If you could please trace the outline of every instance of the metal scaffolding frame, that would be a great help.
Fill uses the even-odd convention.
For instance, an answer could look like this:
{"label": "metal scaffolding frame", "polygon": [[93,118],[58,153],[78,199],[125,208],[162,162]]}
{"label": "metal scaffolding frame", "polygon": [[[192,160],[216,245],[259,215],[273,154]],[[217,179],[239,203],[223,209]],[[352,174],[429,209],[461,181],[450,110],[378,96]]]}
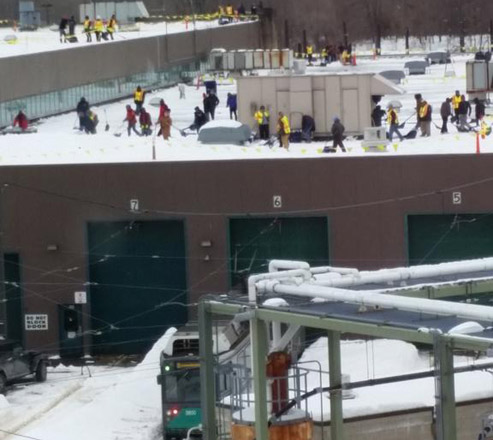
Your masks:
{"label": "metal scaffolding frame", "polygon": [[203,431],[206,440],[216,440],[217,431],[215,409],[216,400],[214,382],[214,362],[212,324],[214,315],[241,315],[242,319],[249,319],[250,326],[253,361],[253,371],[255,406],[255,422],[256,440],[268,440],[268,427],[266,393],[266,374],[265,367],[268,353],[267,338],[267,323],[277,322],[318,329],[327,331],[329,342],[329,356],[330,386],[337,389],[330,391],[331,417],[331,439],[336,440],[344,440],[344,431],[342,401],[342,391],[340,334],[346,333],[356,334],[380,338],[394,339],[433,346],[439,357],[437,364],[437,383],[439,387],[437,391],[437,424],[445,440],[456,440],[456,421],[453,356],[454,350],[462,350],[485,351],[493,346],[493,341],[485,338],[470,338],[433,332],[424,332],[414,329],[387,325],[382,323],[354,321],[326,316],[317,316],[292,311],[259,307],[255,304],[242,304],[241,303],[206,299],[199,304],[199,318],[202,395]]}

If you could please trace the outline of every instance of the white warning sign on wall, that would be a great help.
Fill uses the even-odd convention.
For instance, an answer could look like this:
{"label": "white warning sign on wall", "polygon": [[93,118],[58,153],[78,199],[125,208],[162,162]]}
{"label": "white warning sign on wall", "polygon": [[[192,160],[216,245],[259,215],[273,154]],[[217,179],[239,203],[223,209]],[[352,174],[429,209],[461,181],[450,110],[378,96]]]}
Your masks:
{"label": "white warning sign on wall", "polygon": [[39,331],[48,330],[48,314],[25,314],[25,329],[28,331]]}

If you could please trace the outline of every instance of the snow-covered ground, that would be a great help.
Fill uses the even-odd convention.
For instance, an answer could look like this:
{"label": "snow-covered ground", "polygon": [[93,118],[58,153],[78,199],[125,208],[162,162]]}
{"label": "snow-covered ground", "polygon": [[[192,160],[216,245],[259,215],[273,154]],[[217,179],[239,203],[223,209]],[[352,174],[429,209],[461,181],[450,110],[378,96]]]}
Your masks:
{"label": "snow-covered ground", "polygon": [[161,409],[160,388],[157,384],[156,377],[159,373],[159,356],[168,339],[176,329],[171,328],[153,347],[139,365],[132,368],[90,367],[92,377],[89,377],[87,368],[61,366],[54,369],[49,369],[47,382],[28,385],[24,387],[17,386],[4,397],[0,395],[0,439],[12,439],[22,437],[43,440],[86,440],[90,439],[107,440],[149,440],[161,438]]}
{"label": "snow-covered ground", "polygon": [[[449,127],[449,134],[441,135],[439,128],[432,124],[432,137],[398,142],[396,137],[386,153],[369,153],[364,151],[360,141],[350,138],[345,141],[348,153],[323,154],[324,142],[292,144],[289,151],[275,147],[270,148],[257,141],[248,146],[225,145],[202,145],[194,134],[184,138],[176,128],[172,129],[170,140],[165,142],[162,138],[127,136],[126,131],[119,137],[114,136],[114,132],[121,133],[124,129],[122,121],[125,116],[125,104],[134,104],[130,99],[94,108],[100,119],[97,135],[85,135],[74,129],[78,122],[75,112],[42,120],[37,134],[0,136],[0,165],[76,163],[141,162],[152,161],[153,141],[156,144],[156,161],[168,161],[258,159],[317,157],[327,159],[339,155],[355,156],[437,154],[474,154],[476,147],[475,135],[471,133],[458,133],[454,126]],[[456,89],[465,92],[465,62],[472,56],[458,56],[453,58],[453,64],[446,67],[447,71],[454,70],[455,77],[445,76],[445,65],[432,65],[428,74],[407,77],[402,85],[405,95],[385,97],[381,104],[383,109],[388,101],[398,99],[404,104],[399,116],[402,123],[415,112],[414,93],[420,93],[433,107],[433,121],[437,126],[441,125],[439,110],[441,102],[448,96],[452,96]],[[174,127],[185,128],[193,122],[193,110],[196,105],[202,107],[203,87],[187,86],[186,100],[180,100],[177,87],[156,91],[148,95],[146,100],[147,104],[152,97],[162,97],[170,107]],[[336,62],[326,68],[314,67],[307,70],[314,73],[351,71],[358,72],[378,72],[391,69],[403,69],[406,58],[383,58],[376,60],[359,60],[357,66],[343,66]],[[221,102],[216,112],[217,119],[230,119],[226,103],[226,93],[236,91],[235,81],[225,80],[218,86],[218,95]],[[481,153],[493,153],[493,135],[481,141]],[[146,105],[155,123],[158,113],[158,108]],[[401,132],[406,133],[414,126],[415,117],[412,117]],[[103,131],[107,118],[110,128],[108,132]],[[492,117],[487,117],[488,124],[492,122]],[[493,113],[493,109],[487,108],[487,113]]]}
{"label": "snow-covered ground", "polygon": [[[409,54],[421,54],[436,51],[441,51],[460,52],[460,40],[458,36],[436,36],[419,37],[410,36],[409,43]],[[382,39],[381,46],[381,55],[394,54],[401,54],[405,53],[405,38],[401,37],[387,37]],[[474,52],[478,50],[488,50],[490,42],[489,35],[479,35],[469,35],[465,37],[465,47],[466,51]],[[372,40],[357,42],[353,47],[358,54],[372,54],[375,44]]]}
{"label": "snow-covered ground", "polygon": [[[47,27],[42,27],[35,31],[15,32],[10,28],[0,28],[0,58],[43,52],[58,50],[75,50],[80,47],[88,45],[103,44],[112,44],[112,41],[106,41],[96,42],[93,34],[93,43],[87,43],[86,38],[81,25],[77,25],[75,32],[78,39],[78,43],[60,43],[58,30],[57,26],[51,28]],[[174,33],[185,32],[194,30],[194,26],[193,22],[171,22],[169,23],[162,22],[158,23],[138,23],[129,30],[131,28],[124,26],[114,34],[114,42],[139,38],[163,35]],[[196,30],[206,29],[219,26],[217,20],[210,21],[195,21]],[[12,36],[16,36],[16,40],[11,40]],[[236,25],[232,23],[225,26]]]}
{"label": "snow-covered ground", "polygon": [[[133,368],[91,367],[92,378],[86,368],[61,366],[49,371],[47,382],[14,387],[5,397],[0,396],[0,439],[15,439],[17,435],[40,440],[78,440],[96,439],[101,440],[156,440],[161,438],[161,410],[160,389],[155,379],[159,372],[159,354],[176,329],[170,329],[154,346],[139,365]],[[427,352],[420,352],[411,344],[400,341],[386,340],[363,341],[359,340],[342,341],[341,352],[343,373],[350,375],[351,382],[429,370],[433,368],[432,360]],[[345,417],[376,414],[392,411],[434,406],[434,388],[433,377],[418,380],[354,389],[354,398],[343,401]],[[478,371],[457,374],[455,381],[457,402],[493,396],[493,377],[489,372]],[[306,349],[299,362],[312,361],[304,367],[317,369],[317,361],[324,371],[328,371],[328,351],[327,338],[320,338]],[[321,400],[319,395],[309,398],[309,409],[315,420],[330,420],[330,407],[328,394],[324,394]],[[490,360],[456,356],[455,367],[483,363]],[[320,385],[318,372],[309,373],[307,387],[308,391]],[[323,374],[322,386],[328,386],[328,375]]]}
{"label": "snow-covered ground", "polygon": [[[342,372],[350,376],[350,382],[400,375],[415,372],[428,371],[434,368],[428,352],[419,352],[414,345],[402,341],[388,340],[352,340],[343,342],[341,346]],[[430,378],[360,388],[353,390],[355,398],[343,400],[344,417],[352,417],[434,406],[435,402],[434,378]],[[455,394],[457,402],[493,397],[493,375],[485,371],[459,373],[455,375]],[[300,362],[311,361],[319,362],[323,371],[328,371],[328,338],[320,338],[305,350]],[[309,408],[315,420],[330,420],[329,394],[324,394],[322,411],[320,407],[320,395],[309,398]],[[457,356],[453,359],[455,367],[487,362],[492,362],[489,358],[479,359]],[[314,372],[308,375],[308,391],[320,386],[319,374]],[[323,374],[323,386],[329,386],[328,374]],[[317,363],[304,365],[307,367],[317,369]]]}

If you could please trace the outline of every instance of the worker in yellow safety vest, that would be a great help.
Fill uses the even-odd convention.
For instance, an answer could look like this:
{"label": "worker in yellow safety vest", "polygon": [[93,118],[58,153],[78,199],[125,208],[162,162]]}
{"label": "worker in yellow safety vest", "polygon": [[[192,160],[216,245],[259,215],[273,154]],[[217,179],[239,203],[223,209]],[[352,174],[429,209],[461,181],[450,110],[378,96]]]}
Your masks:
{"label": "worker in yellow safety vest", "polygon": [[142,107],[144,103],[145,95],[145,91],[140,87],[142,86],[138,86],[135,91],[134,94],[134,102],[136,106],[136,108],[135,112],[138,116],[140,114]]}
{"label": "worker in yellow safety vest", "polygon": [[269,112],[264,108],[266,107],[262,105],[259,110],[255,112],[254,117],[259,127],[259,135],[260,139],[268,140],[270,136],[269,131],[269,122],[270,116]]}
{"label": "worker in yellow safety vest", "polygon": [[83,28],[84,32],[86,35],[86,42],[92,42],[92,37],[91,33],[92,29],[92,22],[89,18],[89,16],[85,16],[85,18],[83,24]]}
{"label": "worker in yellow safety vest", "polygon": [[404,141],[404,138],[400,132],[399,129],[399,123],[398,116],[396,111],[390,103],[388,107],[387,118],[387,122],[389,129],[389,138],[392,143],[393,135],[395,132],[399,137],[400,141]]}
{"label": "worker in yellow safety vest", "polygon": [[115,14],[113,14],[107,24],[106,29],[112,41],[113,39],[114,41],[114,37],[113,35],[115,31],[117,24],[117,22]]}
{"label": "worker in yellow safety vest", "polygon": [[306,48],[306,52],[309,65],[313,64],[312,63],[313,57],[313,46],[311,45],[307,45]]}
{"label": "worker in yellow safety vest", "polygon": [[286,115],[283,114],[283,112],[279,112],[279,118],[277,124],[277,130],[280,137],[280,142],[282,147],[286,148],[286,150],[289,150],[289,136],[291,131],[289,121]]}
{"label": "worker in yellow safety vest", "polygon": [[431,106],[426,101],[422,101],[422,103],[420,107],[418,116],[420,124],[421,132],[421,136],[429,137],[431,134],[431,130],[432,110]]}
{"label": "worker in yellow safety vest", "polygon": [[455,90],[455,95],[451,98],[454,115],[451,121],[452,123],[459,120],[459,108],[460,104],[462,101],[461,95],[459,90]]}
{"label": "worker in yellow safety vest", "polygon": [[481,132],[479,132],[483,140],[485,137],[490,135],[492,131],[491,126],[490,126],[483,120],[481,120],[480,131]]}
{"label": "worker in yellow safety vest", "polygon": [[101,41],[101,37],[104,30],[104,27],[103,22],[100,16],[97,16],[97,18],[94,24],[94,32],[96,36],[96,39],[98,42]]}

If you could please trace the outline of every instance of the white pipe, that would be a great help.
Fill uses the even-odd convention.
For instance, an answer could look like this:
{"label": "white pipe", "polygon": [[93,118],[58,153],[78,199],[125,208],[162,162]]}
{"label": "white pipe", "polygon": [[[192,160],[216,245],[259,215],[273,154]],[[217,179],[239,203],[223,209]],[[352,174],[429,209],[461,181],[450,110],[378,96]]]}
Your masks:
{"label": "white pipe", "polygon": [[276,347],[281,339],[282,335],[281,328],[281,323],[276,321],[274,321],[270,324],[272,324],[272,342],[271,347]]}
{"label": "white pipe", "polygon": [[339,301],[354,304],[372,305],[387,308],[391,308],[404,311],[451,316],[474,320],[493,322],[493,307],[426,299],[406,297],[402,297],[386,294],[364,291],[355,291],[312,285],[304,285],[300,286],[286,285],[274,281],[269,283],[263,283],[263,288],[270,292],[281,294],[293,295],[305,297],[312,297],[323,298],[334,301]]}
{"label": "white pipe", "polygon": [[256,283],[261,280],[276,279],[297,277],[301,277],[308,282],[311,279],[312,275],[309,270],[303,269],[296,269],[294,270],[288,270],[277,272],[272,272],[263,274],[251,275],[248,279],[248,295],[250,303],[256,303]]}
{"label": "white pipe", "polygon": [[356,274],[348,274],[338,278],[326,276],[319,276],[312,282],[317,285],[331,287],[345,287],[375,283],[386,283],[431,277],[450,275],[456,275],[464,273],[486,271],[493,270],[493,258],[486,258],[484,259],[471,260],[431,265],[413,266],[406,268],[385,269],[376,271],[363,271]]}
{"label": "white pipe", "polygon": [[359,270],[355,268],[336,267],[328,266],[323,266],[319,267],[315,267],[310,269],[310,270],[312,274],[335,273],[343,275],[350,274],[355,274],[359,273]]}
{"label": "white pipe", "polygon": [[302,269],[309,270],[311,266],[306,262],[301,261],[281,260],[270,260],[268,267],[269,272],[276,272],[284,270]]}

